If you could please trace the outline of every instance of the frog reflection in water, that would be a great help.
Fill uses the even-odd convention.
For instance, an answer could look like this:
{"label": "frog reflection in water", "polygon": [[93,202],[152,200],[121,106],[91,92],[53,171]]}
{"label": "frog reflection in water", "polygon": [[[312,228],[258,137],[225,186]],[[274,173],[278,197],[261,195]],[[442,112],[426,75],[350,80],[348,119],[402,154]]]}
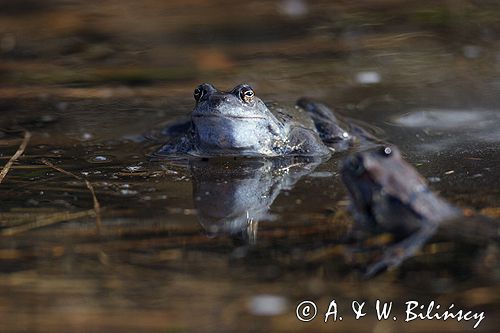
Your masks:
{"label": "frog reflection in water", "polygon": [[463,242],[479,245],[498,242],[500,227],[498,221],[489,219],[479,215],[475,218],[465,218],[461,210],[453,206],[438,196],[429,189],[426,182],[412,166],[403,160],[398,149],[393,146],[382,146],[377,148],[364,151],[353,154],[344,160],[341,172],[343,181],[351,197],[352,212],[356,221],[364,229],[375,230],[392,233],[398,242],[386,248],[382,259],[367,268],[367,275],[371,276],[390,267],[398,266],[407,258],[413,256],[439,229],[441,234],[449,239],[459,239]]}
{"label": "frog reflection in water", "polygon": [[273,219],[269,213],[270,207],[281,191],[291,189],[299,179],[313,171],[322,162],[320,158],[308,158],[278,159],[194,159],[189,163],[193,181],[193,200],[198,213],[198,220],[209,235],[228,235],[239,241],[254,243],[257,237],[257,226],[259,221]]}
{"label": "frog reflection in water", "polygon": [[157,155],[172,155],[187,154],[199,156],[255,156],[260,157],[287,156],[329,156],[332,150],[344,150],[354,138],[349,134],[350,125],[341,122],[330,109],[320,103],[316,103],[306,99],[300,99],[295,107],[284,107],[273,104],[266,104],[256,96],[250,85],[240,84],[228,92],[220,91],[210,84],[204,83],[194,90],[196,105],[188,120],[174,124],[164,129],[162,134],[170,140],[158,151]]}

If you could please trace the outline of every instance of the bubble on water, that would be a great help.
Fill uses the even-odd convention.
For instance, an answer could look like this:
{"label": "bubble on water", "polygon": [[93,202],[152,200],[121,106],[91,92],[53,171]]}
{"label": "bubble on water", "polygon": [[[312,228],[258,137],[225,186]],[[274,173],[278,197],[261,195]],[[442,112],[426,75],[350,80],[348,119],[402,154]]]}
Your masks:
{"label": "bubble on water", "polygon": [[250,313],[254,315],[265,316],[273,316],[280,315],[286,312],[288,308],[288,303],[287,299],[279,295],[261,294],[253,297],[248,301],[247,306]]}
{"label": "bubble on water", "polygon": [[431,177],[433,176],[427,178],[429,182],[433,183],[440,182],[441,180],[441,178],[439,177]]}
{"label": "bubble on water", "polygon": [[132,172],[136,172],[141,170],[144,168],[141,166],[127,166],[126,169],[127,171]]}
{"label": "bubble on water", "polygon": [[89,158],[88,161],[92,163],[105,163],[111,161],[113,157],[109,155],[94,155]]}
{"label": "bubble on water", "polygon": [[135,190],[125,189],[121,189],[120,192],[122,195],[129,196],[135,195],[139,192]]}
{"label": "bubble on water", "polygon": [[375,84],[380,82],[381,81],[381,77],[379,73],[374,71],[364,71],[356,74],[356,79],[355,77],[356,82],[357,82],[361,84]]}
{"label": "bubble on water", "polygon": [[93,135],[90,133],[86,133],[88,132],[84,133],[81,135],[81,139],[85,141],[89,140],[93,138]]}

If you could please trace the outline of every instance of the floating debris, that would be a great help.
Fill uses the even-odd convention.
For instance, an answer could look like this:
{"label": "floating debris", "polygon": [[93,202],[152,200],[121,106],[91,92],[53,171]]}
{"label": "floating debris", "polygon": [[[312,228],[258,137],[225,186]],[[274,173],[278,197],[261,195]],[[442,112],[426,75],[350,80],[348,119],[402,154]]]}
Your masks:
{"label": "floating debris", "polygon": [[317,171],[319,172],[314,172],[310,174],[309,173],[309,177],[314,178],[323,178],[332,177],[333,175],[333,173],[328,171]]}
{"label": "floating debris", "polygon": [[[96,229],[99,234],[102,227],[101,216],[101,207],[99,202],[96,196],[94,188],[92,184],[88,180],[81,177],[75,174],[61,168],[48,161],[48,160],[43,159],[40,161],[49,167],[69,176],[85,182],[86,186],[90,192],[93,200],[93,211],[95,215],[96,221],[95,219]],[[39,194],[43,195],[43,191]]]}
{"label": "floating debris", "polygon": [[34,229],[44,227],[58,223],[73,220],[79,219],[92,216],[95,216],[96,212],[93,208],[89,210],[74,212],[57,212],[48,216],[37,216],[34,222],[32,222],[0,230],[0,235],[5,236],[10,236],[22,233]]}
{"label": "floating debris", "polygon": [[441,180],[441,178],[436,176],[434,177],[430,176],[432,177],[429,177],[427,178],[429,182],[434,183],[440,182]]}
{"label": "floating debris", "polygon": [[125,169],[130,172],[137,172],[142,170],[144,168],[141,166],[127,166]]}
{"label": "floating debris", "polygon": [[121,189],[120,192],[122,195],[129,196],[135,195],[139,192],[135,190],[125,189]]}
{"label": "floating debris", "polygon": [[108,155],[94,155],[89,158],[88,161],[92,163],[105,163],[110,161],[114,158],[112,156]]}

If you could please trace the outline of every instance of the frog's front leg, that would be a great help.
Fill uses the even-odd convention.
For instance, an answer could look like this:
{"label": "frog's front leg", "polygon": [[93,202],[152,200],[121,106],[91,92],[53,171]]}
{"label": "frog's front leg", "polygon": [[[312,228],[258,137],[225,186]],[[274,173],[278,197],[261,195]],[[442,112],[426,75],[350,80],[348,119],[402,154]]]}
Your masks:
{"label": "frog's front leg", "polygon": [[323,143],[318,134],[311,130],[306,128],[300,127],[294,127],[290,132],[286,142],[287,155],[304,156],[329,156],[331,153],[330,149]]}
{"label": "frog's front leg", "polygon": [[183,154],[187,154],[193,151],[193,146],[191,138],[188,134],[185,134],[168,142],[161,147],[154,155],[161,156],[174,155]]}
{"label": "frog's front leg", "polygon": [[161,127],[154,129],[142,135],[145,139],[151,142],[158,143],[166,142],[168,140],[173,140],[185,134],[190,130],[192,126],[192,122],[190,117],[181,117],[162,125],[160,125]]}
{"label": "frog's front leg", "polygon": [[365,275],[367,277],[373,277],[387,270],[396,268],[402,264],[407,259],[415,255],[423,246],[436,232],[438,228],[438,224],[430,224],[422,226],[422,228],[400,242],[390,246],[384,250],[383,257],[378,261],[367,268]]}

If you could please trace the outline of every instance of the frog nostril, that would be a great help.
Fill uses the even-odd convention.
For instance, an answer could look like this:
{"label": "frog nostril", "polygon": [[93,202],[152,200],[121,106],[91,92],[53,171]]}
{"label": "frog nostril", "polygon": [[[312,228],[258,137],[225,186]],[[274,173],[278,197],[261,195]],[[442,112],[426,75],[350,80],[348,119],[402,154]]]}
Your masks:
{"label": "frog nostril", "polygon": [[216,108],[220,106],[223,102],[223,98],[219,96],[211,96],[209,100],[209,104],[211,108]]}

